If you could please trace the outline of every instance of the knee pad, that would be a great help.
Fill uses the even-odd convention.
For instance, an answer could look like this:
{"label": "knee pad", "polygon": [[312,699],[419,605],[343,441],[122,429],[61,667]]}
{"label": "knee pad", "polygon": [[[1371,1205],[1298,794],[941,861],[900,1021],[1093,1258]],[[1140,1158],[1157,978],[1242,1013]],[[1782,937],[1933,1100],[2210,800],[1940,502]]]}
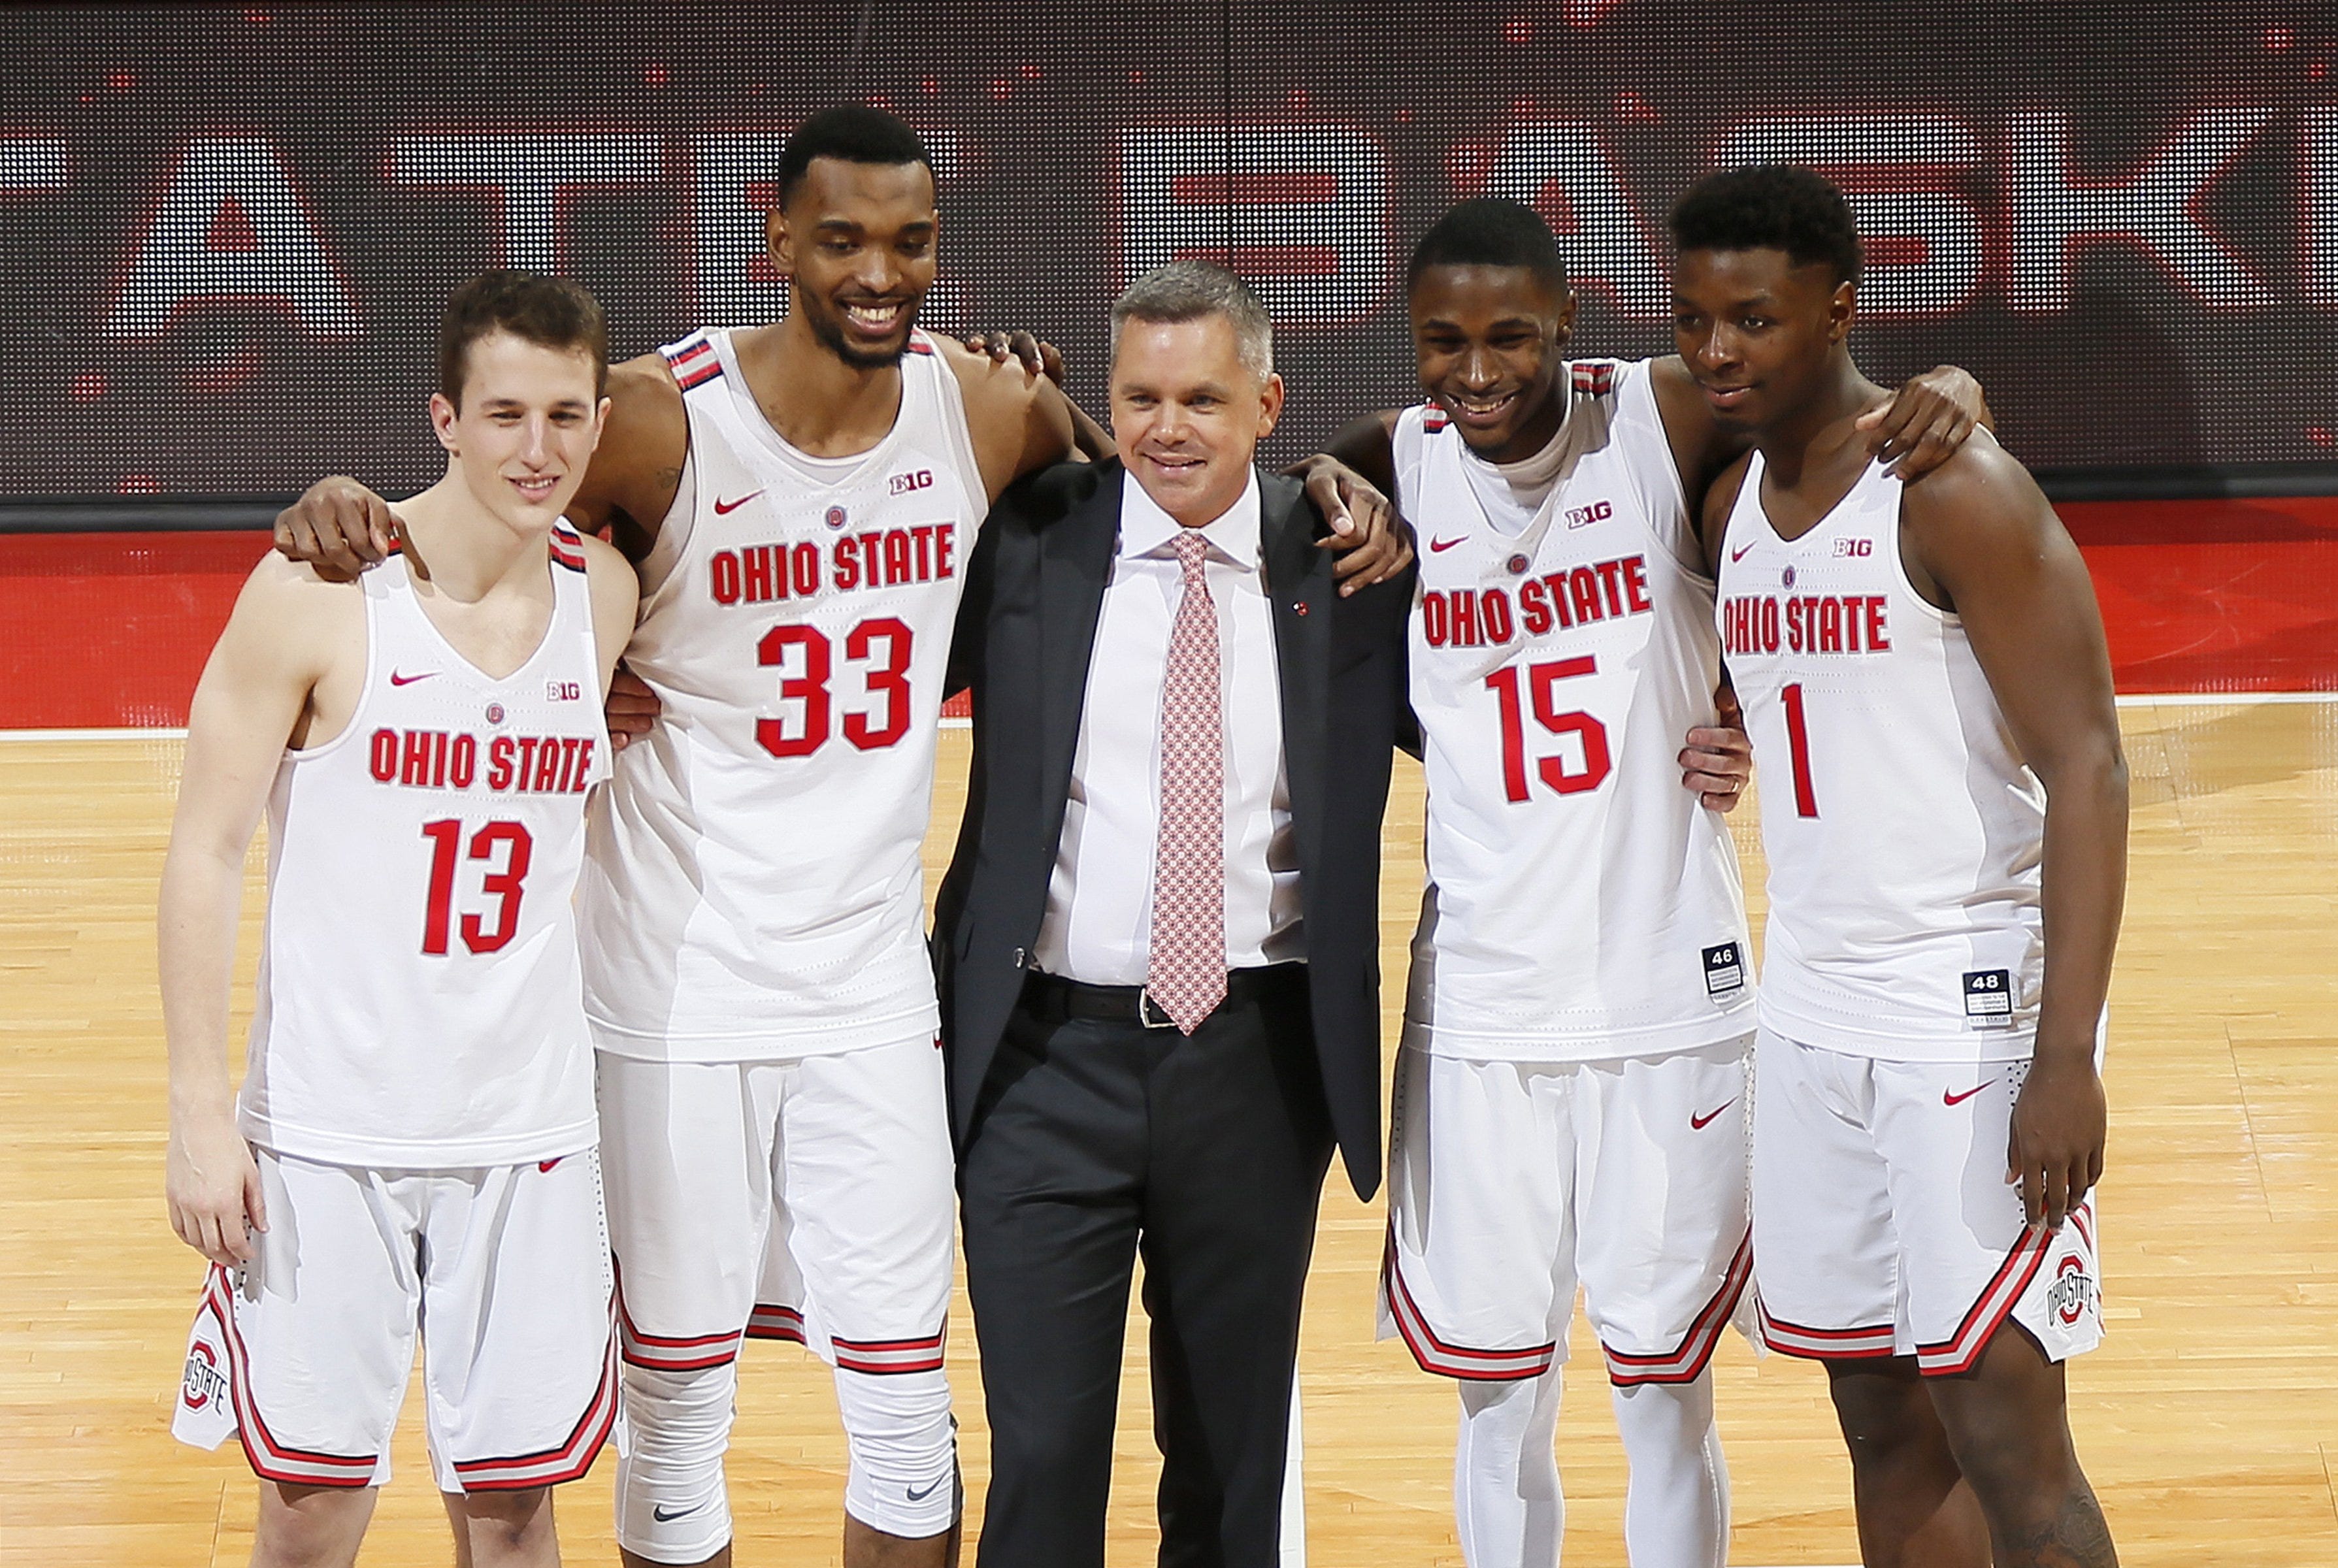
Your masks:
{"label": "knee pad", "polygon": [[676,1372],[623,1364],[624,1416],[618,1430],[619,1460],[614,1515],[616,1539],[625,1549],[655,1563],[696,1563],[711,1556],[730,1541],[732,1531],[722,1465],[734,1415],[737,1371],[734,1360],[702,1368]]}
{"label": "knee pad", "polygon": [[850,1458],[844,1508],[849,1514],[879,1532],[897,1537],[920,1539],[947,1533],[960,1514],[954,1423],[947,1378],[942,1370],[874,1375],[839,1368],[834,1377]]}

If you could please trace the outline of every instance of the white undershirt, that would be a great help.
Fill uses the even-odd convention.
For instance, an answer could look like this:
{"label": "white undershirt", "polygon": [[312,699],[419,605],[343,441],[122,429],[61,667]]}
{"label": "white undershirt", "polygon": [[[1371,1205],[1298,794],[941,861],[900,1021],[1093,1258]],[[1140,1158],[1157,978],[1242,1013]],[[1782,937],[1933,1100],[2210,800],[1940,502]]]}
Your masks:
{"label": "white undershirt", "polygon": [[[1058,852],[1034,960],[1043,971],[1095,985],[1140,985],[1146,980],[1158,818],[1163,694],[1171,633],[1184,585],[1173,543],[1181,526],[1146,495],[1133,475],[1125,475],[1118,544],[1102,602]],[[1230,970],[1304,957],[1298,869],[1282,740],[1279,672],[1261,547],[1261,500],[1255,472],[1231,509],[1201,529],[1210,543],[1203,571],[1218,616],[1224,786],[1225,933]]]}
{"label": "white undershirt", "polygon": [[[1463,472],[1490,524],[1500,534],[1515,538],[1524,534],[1556,488],[1570,456],[1567,444],[1568,420],[1564,416],[1560,426],[1539,452],[1514,463],[1498,465],[1478,456],[1464,444],[1461,452]],[[1565,407],[1567,392],[1567,383],[1562,380],[1557,393]]]}

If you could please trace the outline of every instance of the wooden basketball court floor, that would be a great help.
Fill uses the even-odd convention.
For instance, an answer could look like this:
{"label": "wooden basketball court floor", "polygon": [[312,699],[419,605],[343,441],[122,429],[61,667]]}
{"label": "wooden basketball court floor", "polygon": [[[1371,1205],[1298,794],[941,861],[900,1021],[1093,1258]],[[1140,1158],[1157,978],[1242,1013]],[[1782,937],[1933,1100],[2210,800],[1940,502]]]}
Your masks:
{"label": "wooden basketball court floor", "polygon": [[[2111,1339],[2075,1367],[2072,1419],[2127,1564],[2338,1564],[2338,703],[2186,699],[2125,708],[2136,804],[2132,895],[2113,1003],[2110,1171],[2101,1191]],[[241,1563],[249,1553],[253,1482],[240,1455],[178,1448],[165,1429],[201,1263],[169,1234],[160,1199],[165,1080],[152,965],[152,901],[181,746],[154,734],[0,740],[0,1563]],[[1381,1219],[1335,1179],[1327,1191],[1302,1352],[1310,1560],[1321,1568],[1459,1563],[1448,1508],[1454,1391],[1370,1334]],[[1856,1559],[1844,1468],[1816,1367],[1781,1357],[1759,1364],[1733,1338],[1716,1371],[1742,1564],[1845,1563]],[[747,1356],[732,1477],[742,1564],[834,1563],[844,1457],[824,1368],[793,1347],[756,1345]],[[1571,1366],[1560,1436],[1571,1564],[1619,1564],[1623,1474],[1595,1353]],[[448,1550],[409,1397],[366,1563],[445,1563]],[[1132,1338],[1111,1524],[1115,1564],[1149,1563],[1152,1466],[1141,1334]],[[1407,771],[1390,820],[1383,968],[1399,977],[1418,884],[1419,778]],[[973,1532],[978,1525],[986,1442],[973,1336],[961,1297],[950,1327]],[[562,1492],[561,1526],[570,1561],[610,1563],[607,1455],[594,1476]],[[946,734],[936,820],[954,825],[968,746]],[[239,1007],[246,1007],[260,860],[254,858]]]}

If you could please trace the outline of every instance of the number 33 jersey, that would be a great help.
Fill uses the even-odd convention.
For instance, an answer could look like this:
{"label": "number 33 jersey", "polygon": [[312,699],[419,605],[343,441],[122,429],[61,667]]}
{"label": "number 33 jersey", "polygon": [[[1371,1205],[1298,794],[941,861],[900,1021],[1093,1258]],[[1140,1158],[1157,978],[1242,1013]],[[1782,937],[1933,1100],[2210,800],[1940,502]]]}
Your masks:
{"label": "number 33 jersey", "polygon": [[556,1159],[597,1142],[591,1046],[583,1011],[573,899],[584,848],[586,792],[607,773],[607,750],[585,561],[577,535],[561,524],[550,539],[553,613],[536,651],[512,674],[494,680],[457,652],[425,614],[401,555],[364,574],[368,665],[350,723],[329,741],[283,755],[269,802],[269,890],[260,977],[238,1121],[247,1139],[284,1154],[344,1165],[437,1170]]}
{"label": "number 33 jersey", "polygon": [[677,499],[643,569],[643,608],[626,662],[663,701],[659,723],[618,756],[613,785],[595,808],[581,906],[589,1012],[599,1048],[627,1057],[715,1062],[791,1056],[889,1044],[937,1031],[939,1018],[922,930],[922,839],[927,830],[942,680],[968,553],[987,504],[955,375],[921,333],[901,360],[901,404],[891,432],[870,451],[841,458],[815,457],[785,442],[759,409],[725,332],[713,330],[664,349],[687,411],[690,449]]}
{"label": "number 33 jersey", "polygon": [[1752,1030],[1752,974],[1734,851],[1722,818],[1683,788],[1676,759],[1689,728],[1714,721],[1718,664],[1712,602],[1646,365],[1581,360],[1567,368],[1560,475],[1538,512],[1503,525],[1476,487],[1498,483],[1437,408],[1409,409],[1393,433],[1400,507],[1420,538],[1420,592],[1410,625],[1410,697],[1426,741],[1428,891],[1413,948],[1407,1042],[1438,1054],[1493,1060],[1585,1060],[1663,1054],[1734,1040]]}

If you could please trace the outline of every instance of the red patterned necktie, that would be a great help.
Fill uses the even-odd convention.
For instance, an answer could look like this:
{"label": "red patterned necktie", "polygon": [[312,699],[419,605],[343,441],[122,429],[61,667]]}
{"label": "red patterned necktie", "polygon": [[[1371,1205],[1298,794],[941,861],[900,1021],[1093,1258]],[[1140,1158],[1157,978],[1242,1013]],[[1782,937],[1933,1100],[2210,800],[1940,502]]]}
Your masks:
{"label": "red patterned necktie", "polygon": [[1199,530],[1181,528],[1174,542],[1183,577],[1183,592],[1170,640],[1163,708],[1159,825],[1154,880],[1146,995],[1187,1035],[1193,1033],[1225,996],[1223,764],[1218,623],[1203,570],[1207,542]]}

